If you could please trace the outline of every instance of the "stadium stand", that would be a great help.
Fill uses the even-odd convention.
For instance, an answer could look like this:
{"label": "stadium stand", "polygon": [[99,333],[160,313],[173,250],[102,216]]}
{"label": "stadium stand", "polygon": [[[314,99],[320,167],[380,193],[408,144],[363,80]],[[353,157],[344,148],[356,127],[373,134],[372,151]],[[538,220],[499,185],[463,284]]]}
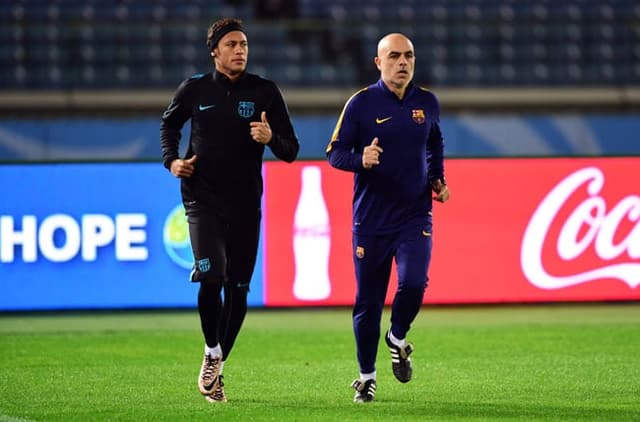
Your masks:
{"label": "stadium stand", "polygon": [[[640,5],[634,0],[539,0],[526,2],[511,0],[405,0],[392,2],[380,0],[308,0],[263,2],[220,0],[12,0],[0,2],[0,89],[89,89],[170,88],[179,80],[209,66],[204,41],[207,26],[215,18],[232,15],[247,20],[251,46],[251,64],[256,70],[291,86],[352,87],[368,82],[375,71],[368,65],[380,35],[390,31],[402,31],[414,38],[417,57],[423,63],[417,68],[416,81],[439,86],[568,86],[635,85],[640,79]],[[259,4],[281,5],[271,10]]]}
{"label": "stadium stand", "polygon": [[178,83],[193,74],[210,71],[212,67],[205,45],[206,30],[212,21],[226,15],[245,19],[250,42],[249,70],[275,80],[282,89],[303,141],[301,158],[321,158],[342,105],[354,91],[379,77],[372,63],[379,37],[390,32],[404,32],[414,40],[418,62],[415,81],[435,89],[441,102],[449,154],[453,156],[570,155],[603,155],[639,154],[637,137],[640,107],[640,4],[635,0],[105,0],[0,0],[0,162],[94,159],[157,160],[157,121]]}
{"label": "stadium stand", "polygon": [[205,45],[206,29],[217,17],[232,16],[245,20],[250,41],[249,69],[275,81],[282,87],[291,110],[308,113],[334,112],[352,92],[379,77],[372,62],[379,37],[390,32],[404,32],[414,40],[418,62],[414,81],[437,90],[449,112],[576,111],[635,112],[640,110],[640,4],[633,0],[343,0],[8,0],[0,2],[0,116],[45,115],[157,115],[180,80],[212,69]]}

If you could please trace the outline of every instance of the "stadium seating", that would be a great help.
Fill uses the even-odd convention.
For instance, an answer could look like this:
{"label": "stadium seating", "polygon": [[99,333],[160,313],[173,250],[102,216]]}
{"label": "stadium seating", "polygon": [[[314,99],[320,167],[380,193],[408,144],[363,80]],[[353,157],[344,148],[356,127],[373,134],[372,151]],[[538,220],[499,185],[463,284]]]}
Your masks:
{"label": "stadium seating", "polygon": [[10,0],[0,2],[0,90],[31,89],[87,89],[170,88],[191,74],[210,70],[211,63],[205,47],[206,29],[213,20],[223,16],[233,16],[246,20],[250,44],[250,68],[286,86],[350,87],[365,84],[377,75],[372,63],[378,38],[389,32],[403,31],[414,40],[418,62],[415,79],[422,83],[441,86],[604,86],[637,85],[640,81],[640,5],[634,0],[414,0],[296,0],[279,2],[288,8],[277,17],[251,0]]}

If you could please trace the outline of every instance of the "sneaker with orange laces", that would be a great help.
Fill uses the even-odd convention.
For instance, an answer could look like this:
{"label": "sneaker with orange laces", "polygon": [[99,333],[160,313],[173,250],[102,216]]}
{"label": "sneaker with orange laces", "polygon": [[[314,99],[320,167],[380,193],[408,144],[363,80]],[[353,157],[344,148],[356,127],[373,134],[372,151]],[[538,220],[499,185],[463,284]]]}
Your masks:
{"label": "sneaker with orange laces", "polygon": [[222,359],[219,357],[215,357],[205,354],[203,360],[198,380],[198,386],[200,393],[206,396],[210,396],[213,395],[218,387],[219,381],[219,373]]}
{"label": "sneaker with orange laces", "polygon": [[221,373],[218,377],[217,389],[215,387],[213,394],[205,396],[206,400],[210,402],[227,402],[227,398],[225,394],[224,389],[223,375]]}

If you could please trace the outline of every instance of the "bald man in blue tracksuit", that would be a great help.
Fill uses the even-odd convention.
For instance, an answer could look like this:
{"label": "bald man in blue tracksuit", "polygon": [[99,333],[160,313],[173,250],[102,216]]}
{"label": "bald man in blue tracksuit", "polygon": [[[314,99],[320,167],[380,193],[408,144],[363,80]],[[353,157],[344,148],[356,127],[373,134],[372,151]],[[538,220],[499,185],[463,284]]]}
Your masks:
{"label": "bald man in blue tracksuit", "polygon": [[405,35],[393,33],[380,40],[375,62],[381,74],[380,81],[359,91],[348,100],[340,117],[327,150],[327,157],[332,166],[339,169],[354,172],[353,219],[353,255],[357,285],[357,292],[353,313],[353,321],[360,375],[352,384],[356,391],[354,402],[369,402],[374,400],[376,391],[376,359],[382,313],[393,261],[397,263],[398,287],[391,309],[391,325],[384,338],[391,353],[393,374],[400,382],[408,382],[412,375],[411,358],[412,344],[406,341],[406,335],[421,306],[427,283],[432,244],[432,199],[442,202],[448,200],[449,194],[444,175],[443,152],[444,144],[439,125],[440,108],[436,95],[412,83],[415,61],[413,44]]}

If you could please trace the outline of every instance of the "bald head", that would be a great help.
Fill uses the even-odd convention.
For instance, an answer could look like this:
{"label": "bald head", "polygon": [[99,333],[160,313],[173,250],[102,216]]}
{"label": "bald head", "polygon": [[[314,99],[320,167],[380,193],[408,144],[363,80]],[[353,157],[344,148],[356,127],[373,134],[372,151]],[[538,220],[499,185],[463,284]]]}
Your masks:
{"label": "bald head", "polygon": [[388,50],[397,46],[403,46],[413,51],[413,45],[409,38],[404,35],[400,33],[390,33],[382,38],[378,43],[377,49],[377,53],[379,57],[385,54]]}
{"label": "bald head", "polygon": [[374,60],[377,67],[381,73],[381,78],[388,88],[394,92],[401,98],[404,96],[404,92],[407,86],[413,78],[415,66],[414,48],[412,42],[405,35],[398,33],[392,33],[385,36],[379,41],[377,55]]}

